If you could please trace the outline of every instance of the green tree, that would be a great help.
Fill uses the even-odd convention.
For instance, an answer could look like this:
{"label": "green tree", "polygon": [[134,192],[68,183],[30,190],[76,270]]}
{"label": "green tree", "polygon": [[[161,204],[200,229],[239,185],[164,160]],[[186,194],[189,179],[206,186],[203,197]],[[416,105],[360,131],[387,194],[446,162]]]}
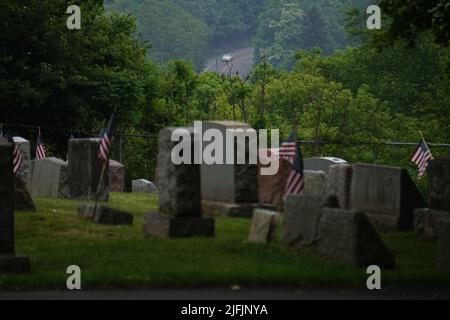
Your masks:
{"label": "green tree", "polygon": [[450,40],[450,0],[381,0],[380,5],[385,13],[389,16],[389,23],[386,29],[385,35],[387,35],[389,41],[393,42],[398,39],[405,39],[411,43],[415,43],[423,32],[430,31],[434,36],[437,43],[447,46]]}

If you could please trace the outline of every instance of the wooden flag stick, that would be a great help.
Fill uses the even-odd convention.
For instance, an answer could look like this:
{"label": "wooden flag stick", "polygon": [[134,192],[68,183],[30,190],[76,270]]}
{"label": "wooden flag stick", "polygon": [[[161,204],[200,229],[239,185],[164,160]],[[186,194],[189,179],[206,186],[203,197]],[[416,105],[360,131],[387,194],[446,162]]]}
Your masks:
{"label": "wooden flag stick", "polygon": [[435,145],[431,143],[426,142],[428,141],[426,140],[424,135],[422,131],[419,131],[422,139],[426,144],[427,146],[431,146]]}
{"label": "wooden flag stick", "polygon": [[421,137],[424,142],[426,142],[423,132],[423,131],[420,130],[419,132],[420,132]]}
{"label": "wooden flag stick", "polygon": [[95,196],[94,216],[95,217],[96,212],[97,210],[99,198],[100,192],[102,190],[100,190],[103,183],[104,177],[106,170],[106,164],[104,161],[102,168],[101,174],[98,186],[97,185],[97,190]]}

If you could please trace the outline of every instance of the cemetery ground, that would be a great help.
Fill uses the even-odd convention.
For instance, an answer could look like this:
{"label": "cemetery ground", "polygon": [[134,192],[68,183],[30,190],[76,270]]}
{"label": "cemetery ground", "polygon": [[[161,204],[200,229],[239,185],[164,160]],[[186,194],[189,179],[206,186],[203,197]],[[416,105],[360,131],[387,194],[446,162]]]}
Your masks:
{"label": "cemetery ground", "polygon": [[[16,212],[16,251],[31,258],[32,273],[28,275],[0,275],[0,289],[24,291],[31,290],[66,290],[67,266],[78,265],[82,271],[82,288],[86,290],[110,290],[164,288],[229,288],[235,286],[243,288],[274,287],[339,288],[365,288],[367,277],[366,270],[341,265],[322,258],[309,251],[298,251],[273,243],[267,245],[247,243],[250,226],[250,219],[216,218],[216,238],[172,239],[144,239],[143,228],[143,214],[157,208],[158,196],[145,194],[126,194],[112,193],[109,205],[114,208],[125,209],[135,215],[134,225],[130,227],[101,226],[79,219],[76,212],[79,201],[44,199],[35,199],[38,213]],[[381,235],[385,243],[395,256],[398,267],[393,271],[383,271],[382,278],[383,287],[427,288],[445,288],[450,286],[450,274],[437,272],[435,266],[435,242],[413,233],[390,233]]]}

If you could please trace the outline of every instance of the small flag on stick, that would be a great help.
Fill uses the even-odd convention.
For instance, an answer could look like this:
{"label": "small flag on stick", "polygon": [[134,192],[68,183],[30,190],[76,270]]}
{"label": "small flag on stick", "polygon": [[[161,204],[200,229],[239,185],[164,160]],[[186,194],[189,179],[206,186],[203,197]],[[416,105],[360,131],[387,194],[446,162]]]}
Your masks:
{"label": "small flag on stick", "polygon": [[36,159],[41,160],[46,158],[46,152],[42,137],[40,128],[39,127],[38,139],[37,137],[36,154]]}
{"label": "small flag on stick", "polygon": [[11,132],[9,131],[7,135],[8,137],[8,142],[12,144],[14,148],[13,155],[13,173],[15,176],[18,172],[21,166],[22,162],[22,157],[21,153],[19,149],[19,146],[15,144],[13,137]]}
{"label": "small flag on stick", "polygon": [[288,179],[286,187],[285,194],[287,196],[291,194],[299,194],[297,195],[303,194],[304,189],[305,185],[304,174],[304,168],[303,157],[301,149],[294,141],[296,152],[295,158],[293,162],[292,170]]}
{"label": "small flag on stick", "polygon": [[419,173],[419,178],[422,178],[425,174],[430,161],[434,159],[428,145],[423,136],[422,139],[417,149],[411,159],[412,162],[418,167]]}
{"label": "small flag on stick", "polygon": [[292,132],[288,139],[284,142],[282,144],[279,151],[279,157],[287,160],[293,163],[295,159],[296,155],[296,147],[295,136],[294,132]]}
{"label": "small flag on stick", "polygon": [[109,153],[111,144],[115,129],[116,123],[116,118],[115,113],[113,113],[106,129],[106,130],[102,131],[101,136],[101,140],[99,152],[99,157],[104,163],[108,165],[109,163]]}

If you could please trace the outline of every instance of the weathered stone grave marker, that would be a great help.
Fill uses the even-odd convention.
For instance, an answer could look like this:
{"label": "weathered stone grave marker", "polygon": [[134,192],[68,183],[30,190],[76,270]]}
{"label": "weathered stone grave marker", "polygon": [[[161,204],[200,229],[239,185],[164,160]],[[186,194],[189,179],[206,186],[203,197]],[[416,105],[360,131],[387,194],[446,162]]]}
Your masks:
{"label": "weathered stone grave marker", "polygon": [[413,217],[415,209],[426,207],[425,201],[406,170],[399,167],[382,166],[366,164],[355,164],[353,170],[353,175],[350,202],[350,207],[352,210],[366,213],[371,222],[383,231],[388,231],[411,230],[413,227]]}
{"label": "weathered stone grave marker", "polygon": [[120,193],[125,191],[125,166],[119,162],[118,162],[114,160],[109,160],[108,177],[109,175],[109,184],[108,191],[111,192],[118,192]]}
{"label": "weathered stone grave marker", "polygon": [[357,267],[367,267],[372,265],[376,265],[384,269],[391,269],[395,268],[395,262],[393,257],[388,251],[386,247],[365,214],[346,210],[325,208],[321,213],[318,225],[317,240],[317,251],[322,255],[340,262],[348,264]]}
{"label": "weathered stone grave marker", "polygon": [[[100,139],[73,139],[69,141],[68,166],[69,188],[69,195],[71,199],[87,200],[91,200],[95,199],[97,189],[102,173],[103,163],[98,156],[100,143]],[[109,181],[108,172],[105,170],[100,190],[99,201],[108,201],[108,189]]]}
{"label": "weathered stone grave marker", "polygon": [[287,246],[297,249],[311,248],[321,255],[328,258],[357,267],[365,267],[373,264],[385,268],[394,268],[396,263],[365,214],[357,212],[339,209],[336,197],[297,195],[291,195],[286,198],[285,209],[285,215],[282,232],[281,243]]}
{"label": "weathered stone grave marker", "polygon": [[[292,170],[292,165],[287,159],[279,158],[279,169],[277,174],[273,175],[261,175],[261,169],[270,165],[265,166],[259,163],[259,171],[258,175],[259,183],[259,200],[262,205],[267,205],[272,206],[282,213],[283,210],[284,200],[286,184],[287,184],[288,178]],[[274,150],[264,149],[265,150],[260,150],[260,154],[266,155],[271,157],[274,162],[279,156]]]}
{"label": "weathered stone grave marker", "polygon": [[428,197],[429,209],[416,209],[414,217],[414,228],[416,232],[437,240],[437,269],[444,272],[450,271],[450,158],[443,159],[436,159],[431,161],[427,169],[428,175]]}
{"label": "weathered stone grave marker", "polygon": [[450,272],[450,214],[442,217],[438,226],[437,237],[437,267],[439,271],[446,272]]}
{"label": "weathered stone grave marker", "polygon": [[145,179],[139,179],[137,180],[133,180],[132,183],[132,192],[135,193],[158,193],[158,189],[154,183]]}
{"label": "weathered stone grave marker", "polygon": [[338,164],[330,167],[328,181],[328,195],[335,196],[338,201],[339,207],[343,209],[349,209],[350,205],[350,200],[352,180],[353,171],[353,167],[348,164]]}
{"label": "weathered stone grave marker", "polygon": [[[228,151],[224,142],[223,151],[223,164],[215,164],[211,165],[205,164],[201,164],[201,192],[203,203],[203,211],[205,215],[210,216],[221,215],[239,217],[251,217],[255,208],[258,207],[259,199],[258,176],[258,164],[249,164],[248,149],[249,145],[246,146],[246,164],[227,164],[227,153]],[[244,123],[223,121],[224,122],[202,122],[202,136],[207,130],[214,129],[220,131],[223,137],[227,137],[227,130],[246,130],[251,129],[249,125]],[[209,143],[203,142],[205,148]],[[234,143],[235,151],[238,143]]]}
{"label": "weathered stone grave marker", "polygon": [[[165,128],[159,134],[159,145],[158,164],[159,212],[154,212],[146,213],[144,217],[144,232],[147,237],[172,238],[195,237],[213,237],[215,234],[215,227],[214,220],[209,218],[203,218],[201,208],[201,192],[200,165],[190,164],[175,165],[171,159],[172,149],[179,143],[172,141],[172,135],[174,131],[181,128]],[[195,138],[194,131],[191,127],[185,130],[185,132],[193,142]],[[192,158],[194,155],[194,143],[192,143]]]}
{"label": "weathered stone grave marker", "polygon": [[7,273],[30,273],[30,262],[28,258],[15,255],[15,224],[14,201],[14,188],[13,165],[12,161],[13,155],[13,147],[9,144],[0,144],[0,274]]}
{"label": "weathered stone grave marker", "polygon": [[252,221],[249,237],[249,242],[262,243],[266,243],[275,240],[275,237],[281,214],[277,212],[261,209],[255,209],[253,216]]}
{"label": "weathered stone grave marker", "polygon": [[312,195],[323,196],[327,195],[328,185],[328,178],[327,174],[323,171],[316,171],[304,170],[304,177],[305,181],[304,194],[307,195]]}
{"label": "weathered stone grave marker", "polygon": [[59,198],[68,198],[68,167],[67,162],[53,157],[31,161],[28,183],[28,188],[32,197]]}
{"label": "weathered stone grave marker", "polygon": [[335,207],[337,204],[335,198],[323,196],[295,195],[291,195],[286,198],[284,207],[285,211],[284,216],[285,214],[281,237],[281,243],[287,246],[298,248],[303,248],[313,246],[317,239],[317,233],[320,216],[322,209],[326,207]]}

